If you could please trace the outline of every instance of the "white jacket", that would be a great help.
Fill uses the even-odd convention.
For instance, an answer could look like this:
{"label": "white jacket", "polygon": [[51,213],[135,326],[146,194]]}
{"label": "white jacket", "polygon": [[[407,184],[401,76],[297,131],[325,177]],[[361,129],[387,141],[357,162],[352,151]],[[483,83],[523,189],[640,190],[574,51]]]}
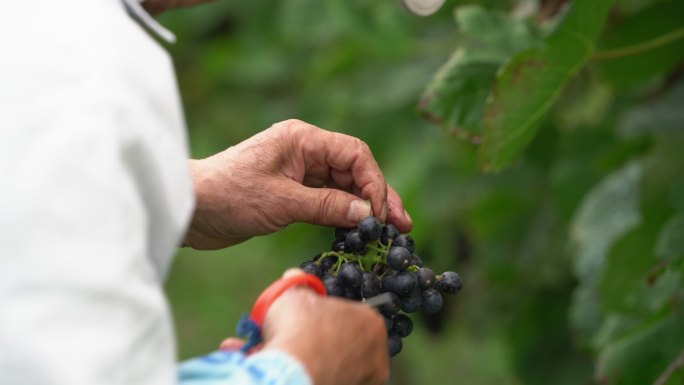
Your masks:
{"label": "white jacket", "polygon": [[161,284],[193,209],[193,194],[186,161],[188,154],[185,130],[173,69],[167,53],[126,13],[120,0],[0,0],[0,384],[108,385],[169,384],[176,382],[174,341],[171,318]]}

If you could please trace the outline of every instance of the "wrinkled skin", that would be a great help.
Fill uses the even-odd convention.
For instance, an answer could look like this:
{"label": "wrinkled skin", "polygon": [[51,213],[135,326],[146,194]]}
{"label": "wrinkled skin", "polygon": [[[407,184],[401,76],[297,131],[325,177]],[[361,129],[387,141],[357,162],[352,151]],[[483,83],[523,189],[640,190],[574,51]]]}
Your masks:
{"label": "wrinkled skin", "polygon": [[349,227],[355,226],[359,220],[369,215],[374,215],[393,224],[402,232],[410,231],[412,223],[398,195],[386,182],[367,145],[359,139],[343,134],[330,132],[297,120],[289,120],[277,124],[240,143],[206,159],[190,161],[196,192],[197,204],[192,223],[184,244],[197,249],[218,249],[239,243],[253,236],[275,232],[294,222],[303,222],[328,226]]}

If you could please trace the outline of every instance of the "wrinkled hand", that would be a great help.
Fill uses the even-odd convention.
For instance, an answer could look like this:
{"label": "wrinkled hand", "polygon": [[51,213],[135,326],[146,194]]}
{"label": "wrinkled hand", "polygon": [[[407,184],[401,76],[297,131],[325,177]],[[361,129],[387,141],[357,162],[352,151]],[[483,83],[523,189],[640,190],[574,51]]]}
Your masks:
{"label": "wrinkled hand", "polygon": [[214,0],[145,0],[142,4],[143,6],[150,14],[155,15],[159,14],[169,9],[173,8],[189,6],[196,5],[202,3],[208,2]]}
{"label": "wrinkled hand", "polygon": [[270,308],[265,320],[263,333],[265,342],[263,349],[278,349],[288,352],[300,361],[306,368],[315,385],[377,385],[385,383],[389,377],[389,363],[387,333],[384,320],[380,314],[372,308],[344,299],[320,297],[308,289],[300,288],[290,290],[281,296]]}
{"label": "wrinkled hand", "polygon": [[[300,361],[306,369],[315,385],[378,385],[386,383],[389,376],[389,365],[386,327],[382,316],[376,311],[359,303],[337,298],[321,297],[308,288],[301,287],[290,289],[279,297],[270,307],[264,321],[263,332],[264,342],[251,349],[249,355],[264,350],[275,349],[287,352]],[[239,350],[244,344],[243,340],[233,337],[222,341],[220,350]],[[299,269],[289,269],[282,277],[305,273]]]}
{"label": "wrinkled hand", "polygon": [[386,182],[367,145],[359,139],[346,135],[327,131],[297,120],[289,120],[277,124],[237,145],[206,159],[190,161],[196,192],[197,204],[191,226],[184,245],[199,249],[214,249],[226,247],[243,241],[253,236],[275,232],[294,222],[303,222],[328,226],[351,227],[367,215],[374,215],[393,224],[402,232],[410,231],[412,223],[398,195]]}

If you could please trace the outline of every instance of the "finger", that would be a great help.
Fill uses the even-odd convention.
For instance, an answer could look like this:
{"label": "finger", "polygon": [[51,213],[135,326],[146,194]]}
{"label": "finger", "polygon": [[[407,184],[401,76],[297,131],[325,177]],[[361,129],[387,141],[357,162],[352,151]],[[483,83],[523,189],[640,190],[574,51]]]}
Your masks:
{"label": "finger", "polygon": [[281,190],[290,202],[283,209],[289,210],[288,215],[296,221],[326,226],[347,227],[356,226],[360,220],[372,214],[370,203],[352,194],[338,189],[322,188],[310,188],[288,179],[285,186]]}
{"label": "finger", "polygon": [[412,220],[405,209],[402,201],[397,192],[388,184],[388,189],[387,208],[388,206],[387,222],[394,224],[401,233],[406,233],[410,232],[413,226]]}
{"label": "finger", "polygon": [[[223,341],[220,345],[219,350],[224,351],[236,351],[241,350],[245,343],[245,341],[236,337],[229,337]],[[253,354],[263,349],[263,343],[261,343],[249,349],[246,354],[249,355]]]}
{"label": "finger", "polygon": [[296,141],[304,156],[305,165],[316,165],[325,164],[340,173],[349,172],[353,183],[361,192],[360,196],[365,199],[369,199],[371,203],[373,214],[385,221],[383,209],[387,198],[387,185],[383,175],[367,144],[357,138],[342,134],[328,131],[301,122],[297,123],[304,128],[295,131]]}
{"label": "finger", "polygon": [[296,268],[290,268],[285,271],[282,276],[283,279],[298,275],[305,274],[305,273],[302,269]]}
{"label": "finger", "polygon": [[220,347],[219,345],[219,350],[226,351],[235,351],[239,350],[244,346],[245,342],[245,341],[236,337],[229,337],[221,342]]}

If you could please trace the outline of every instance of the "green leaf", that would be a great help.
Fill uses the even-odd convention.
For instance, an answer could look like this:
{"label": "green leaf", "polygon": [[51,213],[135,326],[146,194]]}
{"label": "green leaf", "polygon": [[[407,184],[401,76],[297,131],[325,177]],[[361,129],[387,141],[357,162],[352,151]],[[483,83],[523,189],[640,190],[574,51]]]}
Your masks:
{"label": "green leaf", "polygon": [[640,191],[639,186],[642,176],[642,168],[638,162],[633,162],[608,176],[585,196],[570,226],[570,235],[572,243],[576,249],[575,262],[575,273],[579,280],[570,311],[571,322],[585,339],[589,339],[599,328],[602,316],[599,289],[604,270],[606,257],[612,245],[621,237],[640,223],[639,202]]}
{"label": "green leaf", "polygon": [[624,385],[652,384],[666,368],[669,362],[676,358],[684,345],[684,316],[675,310],[664,316],[660,315],[652,319],[642,322],[639,326],[634,328],[622,338],[607,345],[599,353],[596,371],[597,382]]}
{"label": "green leaf", "polygon": [[509,165],[533,138],[543,117],[559,96],[566,84],[591,56],[594,50],[594,43],[603,25],[611,5],[612,0],[577,0],[572,3],[572,7],[565,18],[555,31],[539,44],[514,56],[503,68],[497,76],[496,84],[491,101],[486,105],[482,145],[479,150],[479,165],[486,170],[500,170]]}
{"label": "green leaf", "polygon": [[684,255],[684,213],[680,212],[669,220],[661,231],[656,246],[656,256],[663,258],[675,258]]}
{"label": "green leaf", "polygon": [[479,6],[465,6],[456,9],[456,21],[466,42],[454,52],[448,61],[435,75],[422,97],[419,108],[428,119],[442,125],[459,136],[478,141],[480,136],[485,103],[491,91],[497,70],[508,57],[530,45],[534,38],[532,31],[526,23],[501,13],[491,13]]}
{"label": "green leaf", "polygon": [[677,67],[684,59],[684,26],[682,20],[684,13],[684,3],[680,0],[671,0],[658,3],[617,23],[609,28],[599,41],[599,47],[594,57],[598,62],[602,77],[615,86],[621,88],[629,87],[638,85],[658,74],[666,73]]}
{"label": "green leaf", "polygon": [[671,89],[663,96],[652,102],[637,106],[627,111],[620,119],[618,126],[618,131],[621,136],[626,137],[633,137],[641,135],[654,134],[684,134],[684,97],[684,82],[680,82]]}

